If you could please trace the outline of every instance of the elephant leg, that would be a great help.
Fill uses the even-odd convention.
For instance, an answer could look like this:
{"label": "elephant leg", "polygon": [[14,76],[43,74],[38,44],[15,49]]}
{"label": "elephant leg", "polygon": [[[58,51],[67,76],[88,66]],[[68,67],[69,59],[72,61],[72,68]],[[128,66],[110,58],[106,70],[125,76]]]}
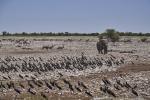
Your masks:
{"label": "elephant leg", "polygon": [[107,51],[107,49],[106,47],[105,54],[109,53]]}
{"label": "elephant leg", "polygon": [[99,54],[101,54],[101,50],[100,49]]}
{"label": "elephant leg", "polygon": [[104,50],[104,54],[107,54],[108,50],[107,52],[107,46],[105,46]]}
{"label": "elephant leg", "polygon": [[101,54],[103,54],[103,49],[100,50]]}
{"label": "elephant leg", "polygon": [[101,54],[104,54],[104,47],[102,45],[101,50]]}
{"label": "elephant leg", "polygon": [[100,50],[98,50],[99,55],[100,54]]}

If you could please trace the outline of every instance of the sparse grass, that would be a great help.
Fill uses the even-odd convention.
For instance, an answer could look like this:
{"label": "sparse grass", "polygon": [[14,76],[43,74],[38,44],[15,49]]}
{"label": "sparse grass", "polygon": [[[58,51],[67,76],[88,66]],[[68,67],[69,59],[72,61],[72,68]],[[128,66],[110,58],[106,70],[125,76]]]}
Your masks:
{"label": "sparse grass", "polygon": [[[97,41],[98,40],[98,36],[0,36],[0,39],[26,39],[31,40],[35,39],[46,40],[56,40],[54,39],[61,40],[69,40],[67,39],[74,40],[81,40],[85,41],[88,40]],[[146,36],[120,36],[120,38],[129,38],[136,39],[140,39]],[[150,37],[147,37],[147,39],[150,39]]]}
{"label": "sparse grass", "polygon": [[28,40],[37,39],[52,39],[65,40],[71,39],[72,40],[78,40],[82,39],[83,40],[87,40],[88,39],[93,40],[97,39],[97,36],[0,36],[0,39],[30,39]]}

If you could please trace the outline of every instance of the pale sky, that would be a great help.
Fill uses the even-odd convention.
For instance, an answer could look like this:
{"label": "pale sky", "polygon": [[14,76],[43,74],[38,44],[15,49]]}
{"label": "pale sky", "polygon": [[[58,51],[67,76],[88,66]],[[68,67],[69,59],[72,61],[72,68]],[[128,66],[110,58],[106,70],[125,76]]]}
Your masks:
{"label": "pale sky", "polygon": [[90,32],[103,32],[108,28],[113,28],[117,30],[118,31],[129,32],[150,32],[150,0],[0,0],[0,32],[4,31],[13,32]]}

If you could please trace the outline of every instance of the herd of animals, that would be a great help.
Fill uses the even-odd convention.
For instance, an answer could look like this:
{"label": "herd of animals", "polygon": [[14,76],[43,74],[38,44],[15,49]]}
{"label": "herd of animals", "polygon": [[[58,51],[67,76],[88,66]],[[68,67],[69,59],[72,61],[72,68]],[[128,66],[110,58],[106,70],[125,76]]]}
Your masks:
{"label": "herd of animals", "polygon": [[[19,48],[28,50],[32,50],[31,46],[32,42],[31,40],[25,39],[4,39],[0,40],[0,48],[2,48],[4,44],[1,42],[7,42],[5,43],[9,42],[13,44],[16,48]],[[50,47],[50,45],[44,45],[40,48],[43,50],[46,49],[44,50],[48,50],[53,48],[57,45],[53,45],[53,43]],[[60,45],[60,47],[58,44],[57,49],[64,49],[64,45]],[[42,41],[43,41],[43,40],[39,40]],[[51,41],[53,40],[48,40]],[[37,39],[36,41],[38,41]],[[45,41],[46,40],[44,40],[44,41]]]}
{"label": "herd of animals", "polygon": [[[76,80],[70,79],[70,78],[72,74],[76,75],[78,71],[79,72],[83,73],[79,75],[85,75],[83,74],[86,70],[91,70],[91,72],[97,69],[103,72],[113,68],[121,67],[119,66],[126,64],[126,60],[128,60],[123,56],[119,57],[112,54],[111,53],[107,54],[108,52],[108,46],[104,41],[98,40],[100,41],[95,44],[95,49],[97,49],[97,53],[106,54],[105,57],[103,55],[94,57],[88,56],[84,54],[84,52],[81,53],[80,56],[70,56],[66,55],[60,56],[49,56],[45,58],[31,56],[29,55],[25,57],[20,57],[10,56],[0,57],[0,90],[1,94],[0,95],[0,99],[6,95],[12,93],[18,96],[22,94],[27,93],[33,96],[39,95],[44,99],[48,100],[50,97],[50,93],[57,93],[61,92],[61,94],[66,91],[73,94],[80,94],[86,96],[90,98],[94,98],[97,95],[93,89],[86,81],[78,79]],[[113,81],[108,78],[104,76],[99,81],[96,92],[99,91],[101,95],[106,95],[109,97],[116,98],[120,96],[121,95],[117,93],[123,91],[131,92],[133,96],[137,97],[141,94],[136,90],[138,86],[135,84],[131,84],[125,80],[122,80],[116,77]],[[15,47],[21,47],[25,46],[28,47],[33,42],[27,40],[21,39],[23,40],[8,40],[18,45]],[[48,46],[46,45],[40,48],[43,50],[43,49],[50,50],[48,49],[52,49],[57,45],[54,45]],[[61,45],[56,48],[60,50],[65,48],[65,45]],[[66,73],[67,73],[71,74],[67,76]],[[88,41],[85,42],[89,42],[89,39]]]}

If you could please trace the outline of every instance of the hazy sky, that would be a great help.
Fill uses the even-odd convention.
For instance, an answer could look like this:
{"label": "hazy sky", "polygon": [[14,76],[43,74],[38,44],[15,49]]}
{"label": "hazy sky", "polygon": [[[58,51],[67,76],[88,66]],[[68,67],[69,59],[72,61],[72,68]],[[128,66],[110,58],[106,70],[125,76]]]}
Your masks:
{"label": "hazy sky", "polygon": [[135,32],[150,32],[150,0],[0,0],[0,32],[4,31],[13,32],[102,32],[106,30],[104,29],[110,28],[114,28],[119,31],[124,31],[124,32],[128,31]]}

